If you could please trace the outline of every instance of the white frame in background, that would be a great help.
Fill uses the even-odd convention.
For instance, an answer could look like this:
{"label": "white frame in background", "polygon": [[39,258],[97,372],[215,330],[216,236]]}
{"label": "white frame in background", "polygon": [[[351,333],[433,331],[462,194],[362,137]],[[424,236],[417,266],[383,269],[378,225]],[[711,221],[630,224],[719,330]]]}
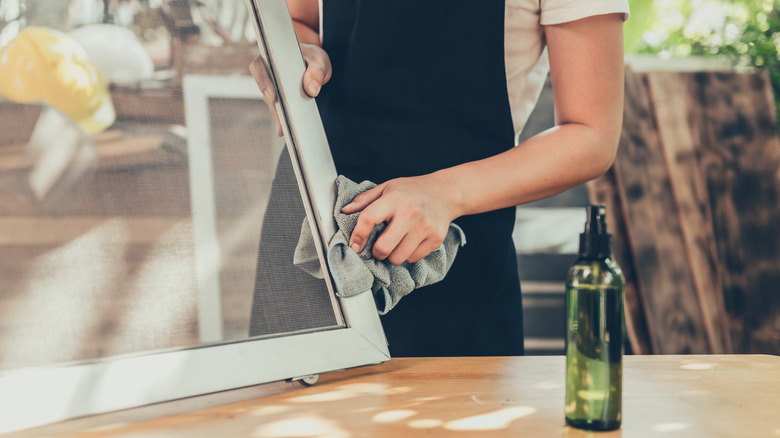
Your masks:
{"label": "white frame in background", "polygon": [[[111,357],[94,361],[0,372],[0,433],[15,431],[78,417],[103,413],[204,394],[382,362],[391,358],[371,293],[365,293],[346,299],[338,299],[347,327],[292,335],[219,344],[210,344],[157,353]],[[284,117],[282,125],[298,177],[307,187],[304,203],[321,239],[317,246],[319,253],[335,231],[331,210],[334,203],[334,182],[337,176],[315,101],[304,94],[301,84],[305,68],[285,0],[247,0],[250,11],[255,16],[261,52],[266,54],[280,97],[277,108]]]}

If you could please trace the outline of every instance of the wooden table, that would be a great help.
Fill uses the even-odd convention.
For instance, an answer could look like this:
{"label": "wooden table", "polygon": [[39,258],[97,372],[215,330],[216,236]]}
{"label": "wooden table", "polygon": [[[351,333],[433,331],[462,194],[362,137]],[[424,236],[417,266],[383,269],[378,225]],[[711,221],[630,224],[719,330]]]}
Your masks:
{"label": "wooden table", "polygon": [[624,419],[622,430],[604,433],[589,433],[565,427],[563,418],[565,361],[563,357],[421,358],[397,358],[383,364],[324,375],[316,385],[245,401],[153,419],[79,431],[78,436],[93,437],[318,437],[342,438],[363,437],[469,436],[480,437],[687,437],[780,437],[780,357],[760,355],[693,355],[689,356],[626,356],[624,363]]}

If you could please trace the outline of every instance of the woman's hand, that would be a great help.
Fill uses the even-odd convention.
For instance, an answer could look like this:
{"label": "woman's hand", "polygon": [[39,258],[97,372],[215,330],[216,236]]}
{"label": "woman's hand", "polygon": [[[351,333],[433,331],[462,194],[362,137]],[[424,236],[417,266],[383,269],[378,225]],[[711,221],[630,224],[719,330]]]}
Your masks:
{"label": "woman's hand", "polygon": [[443,177],[441,172],[417,177],[392,179],[360,194],[349,204],[343,208],[342,212],[349,214],[363,210],[350,238],[350,247],[356,252],[360,252],[364,247],[368,237],[375,226],[383,222],[388,224],[373,246],[373,256],[379,260],[387,259],[391,264],[398,265],[404,262],[415,263],[439,247],[445,239],[451,221],[457,217],[452,188]]}
{"label": "woman's hand", "polygon": [[[307,66],[303,79],[303,87],[307,94],[312,97],[316,97],[319,93],[322,86],[330,80],[332,70],[329,58],[326,52],[319,46],[312,44],[301,44],[301,50]],[[275,123],[277,136],[282,136],[283,132],[276,107],[277,96],[276,89],[273,82],[270,78],[265,62],[261,56],[257,56],[250,65],[249,69],[263,95],[263,99],[267,105],[273,117]]]}

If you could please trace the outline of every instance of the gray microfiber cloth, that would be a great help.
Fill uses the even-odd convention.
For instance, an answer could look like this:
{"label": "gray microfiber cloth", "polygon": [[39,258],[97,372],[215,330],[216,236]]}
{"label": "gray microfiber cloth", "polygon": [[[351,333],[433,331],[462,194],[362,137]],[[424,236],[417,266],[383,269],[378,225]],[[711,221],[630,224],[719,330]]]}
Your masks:
{"label": "gray microfiber cloth", "polygon": [[[372,290],[379,314],[383,315],[390,311],[402,298],[414,289],[441,281],[449,270],[460,247],[467,243],[462,228],[451,222],[446,238],[441,246],[422,259],[414,263],[403,263],[397,266],[387,261],[376,260],[371,254],[374,243],[385,227],[385,223],[377,225],[371,233],[364,248],[357,254],[349,246],[349,238],[356,225],[360,212],[349,214],[342,213],[341,209],[348,204],[359,194],[376,186],[373,182],[365,181],[358,184],[343,176],[339,176],[336,181],[337,198],[334,209],[334,216],[338,229],[329,244],[327,252],[328,267],[335,284],[337,296],[348,297]],[[315,277],[323,278],[313,239],[312,231],[307,219],[304,219],[299,240],[294,255],[294,264]]]}

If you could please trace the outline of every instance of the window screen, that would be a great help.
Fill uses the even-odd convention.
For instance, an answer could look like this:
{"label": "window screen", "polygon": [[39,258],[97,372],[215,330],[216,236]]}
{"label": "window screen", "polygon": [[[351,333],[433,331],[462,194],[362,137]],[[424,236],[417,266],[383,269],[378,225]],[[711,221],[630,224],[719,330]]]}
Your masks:
{"label": "window screen", "polygon": [[[53,107],[37,104],[30,119],[34,127],[22,142],[1,141],[0,195],[0,370],[186,347],[208,343],[343,327],[337,305],[325,283],[292,264],[293,254],[306,213],[291,162],[282,140],[274,136],[274,126],[265,104],[257,98],[210,97],[205,91],[206,108],[184,108],[187,98],[178,101],[182,111],[202,111],[193,118],[206,125],[207,138],[194,138],[203,128],[155,120],[118,119],[108,130],[88,137]],[[222,336],[205,339],[202,334],[203,314],[217,320]],[[203,223],[212,224],[216,247],[199,246],[197,236]],[[213,210],[193,210],[194,198],[213,197]],[[193,167],[192,160],[209,161],[212,176]],[[32,108],[5,102],[4,114]],[[216,274],[215,284],[204,292],[204,275]],[[209,147],[192,149],[199,142]]]}

